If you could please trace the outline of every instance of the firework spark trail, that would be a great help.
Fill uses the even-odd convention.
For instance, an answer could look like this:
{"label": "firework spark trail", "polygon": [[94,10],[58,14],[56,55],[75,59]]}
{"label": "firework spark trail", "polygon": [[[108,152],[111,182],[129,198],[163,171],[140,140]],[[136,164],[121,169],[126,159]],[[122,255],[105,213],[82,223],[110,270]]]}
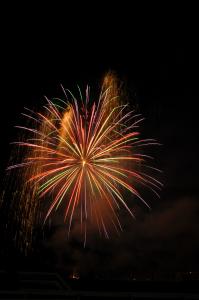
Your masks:
{"label": "firework spark trail", "polygon": [[28,187],[32,186],[33,203],[38,197],[48,199],[50,194],[52,199],[46,214],[45,220],[61,206],[65,205],[64,219],[68,224],[68,233],[70,233],[72,223],[75,215],[80,220],[81,228],[85,228],[84,238],[86,242],[86,224],[88,220],[92,223],[96,223],[100,234],[104,233],[105,237],[109,238],[109,224],[111,223],[118,233],[122,229],[117,210],[122,206],[134,217],[131,207],[124,198],[124,194],[129,193],[137,197],[149,208],[148,204],[142,197],[136,187],[137,182],[149,188],[156,195],[161,186],[159,181],[146,173],[137,170],[136,165],[144,164],[148,157],[136,151],[142,146],[157,144],[153,139],[139,140],[139,132],[134,130],[138,128],[139,124],[142,120],[140,116],[129,110],[127,105],[121,104],[120,89],[114,76],[108,74],[105,78],[98,102],[91,104],[89,90],[87,86],[85,100],[79,88],[81,105],[72,93],[64,90],[65,95],[72,100],[66,102],[59,99],[52,101],[46,98],[47,102],[43,113],[28,111],[24,116],[33,122],[33,127],[17,126],[31,135],[28,139],[18,142],[18,145],[28,149],[28,154],[20,164],[11,165],[8,169],[20,167],[26,168],[25,177]]}

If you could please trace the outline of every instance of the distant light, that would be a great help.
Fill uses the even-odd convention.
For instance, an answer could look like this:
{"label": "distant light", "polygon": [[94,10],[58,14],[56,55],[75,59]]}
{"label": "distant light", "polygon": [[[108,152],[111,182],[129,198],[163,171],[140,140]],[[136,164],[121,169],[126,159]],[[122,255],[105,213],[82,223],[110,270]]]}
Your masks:
{"label": "distant light", "polygon": [[72,277],[72,279],[78,280],[80,277],[78,273],[74,271],[71,277]]}

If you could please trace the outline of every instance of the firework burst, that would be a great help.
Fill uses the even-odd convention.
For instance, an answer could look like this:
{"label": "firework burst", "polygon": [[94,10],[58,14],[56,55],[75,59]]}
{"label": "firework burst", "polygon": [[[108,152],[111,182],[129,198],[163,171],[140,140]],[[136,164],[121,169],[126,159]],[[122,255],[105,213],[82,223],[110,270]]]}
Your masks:
{"label": "firework burst", "polygon": [[[137,189],[137,183],[147,187],[157,196],[161,183],[144,171],[142,166],[146,167],[146,161],[149,157],[139,152],[140,147],[157,143],[151,139],[140,139],[138,128],[142,118],[129,109],[128,105],[122,103],[121,94],[118,82],[113,75],[109,74],[105,77],[98,101],[90,100],[90,90],[88,86],[84,97],[79,89],[79,94],[77,98],[69,91],[63,89],[67,100],[56,99],[52,101],[47,98],[43,113],[27,110],[24,114],[33,124],[27,127],[17,126],[29,133],[29,137],[16,143],[21,147],[27,148],[27,153],[21,163],[10,165],[9,170],[19,167],[25,169],[26,192],[28,187],[32,203],[39,203],[40,197],[49,203],[45,217],[46,221],[58,208],[64,208],[63,218],[68,225],[68,234],[74,221],[80,223],[85,243],[88,224],[96,225],[100,234],[108,238],[111,225],[118,233],[123,229],[119,219],[119,211],[122,207],[126,209],[132,218],[134,215],[129,194],[138,198],[146,206],[150,208]],[[38,205],[32,204],[34,208]]]}

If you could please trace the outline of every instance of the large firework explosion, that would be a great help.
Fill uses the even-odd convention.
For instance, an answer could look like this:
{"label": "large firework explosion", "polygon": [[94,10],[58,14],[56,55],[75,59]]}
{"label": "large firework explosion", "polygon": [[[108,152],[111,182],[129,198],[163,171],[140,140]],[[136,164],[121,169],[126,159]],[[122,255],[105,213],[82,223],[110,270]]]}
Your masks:
{"label": "large firework explosion", "polygon": [[63,213],[63,219],[67,225],[68,236],[74,223],[79,223],[85,244],[89,225],[107,238],[108,238],[113,228],[119,233],[122,229],[122,223],[119,218],[120,209],[124,208],[134,219],[134,214],[132,204],[135,197],[139,199],[146,207],[151,208],[143,198],[137,186],[143,185],[148,188],[156,195],[161,186],[160,182],[149,174],[146,170],[155,169],[147,165],[147,160],[151,158],[139,151],[142,147],[158,143],[152,139],[139,139],[138,124],[143,120],[140,115],[131,110],[128,105],[123,103],[122,95],[118,80],[112,73],[108,73],[105,77],[97,102],[91,99],[89,86],[83,94],[78,87],[78,96],[74,96],[70,91],[63,88],[65,100],[59,99],[50,100],[46,97],[46,104],[43,108],[43,112],[37,112],[27,109],[23,115],[29,120],[29,126],[16,126],[29,134],[16,143],[19,151],[23,150],[23,161],[11,165],[8,170],[19,168],[23,181],[23,188],[18,198],[16,213],[21,221],[20,229],[26,245],[31,245],[32,230],[40,212],[40,207],[42,202],[47,204],[44,222],[55,214],[58,209]]}

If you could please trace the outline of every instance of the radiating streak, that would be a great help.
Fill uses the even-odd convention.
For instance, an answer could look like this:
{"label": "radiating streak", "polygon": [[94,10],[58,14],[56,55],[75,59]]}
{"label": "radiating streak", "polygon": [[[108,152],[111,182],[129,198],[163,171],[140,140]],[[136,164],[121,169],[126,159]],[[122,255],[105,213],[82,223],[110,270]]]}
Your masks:
{"label": "radiating streak", "polygon": [[[50,202],[45,217],[45,222],[52,213],[65,205],[64,218],[68,225],[68,234],[70,233],[75,215],[84,230],[84,245],[87,239],[88,222],[95,222],[100,234],[104,233],[105,237],[109,239],[109,227],[107,223],[111,224],[118,234],[123,230],[117,213],[121,207],[125,208],[131,216],[135,218],[131,201],[126,198],[126,192],[138,198],[150,209],[149,205],[142,197],[135,184],[139,183],[148,188],[157,196],[162,185],[159,180],[144,171],[144,167],[157,172],[161,171],[144,163],[149,159],[154,159],[150,156],[137,151],[141,147],[159,145],[154,139],[141,139],[137,129],[142,121],[141,115],[129,110],[128,105],[120,104],[120,95],[109,86],[104,85],[97,102],[90,103],[90,89],[87,85],[85,97],[78,86],[81,105],[73,93],[63,88],[67,101],[57,98],[58,104],[45,97],[47,102],[42,113],[32,111],[28,109],[29,113],[23,115],[33,122],[32,128],[21,126],[16,127],[29,132],[30,136],[26,140],[14,143],[28,149],[27,154],[22,162],[8,167],[8,171],[18,167],[25,167],[30,170],[29,174],[26,178],[26,182],[33,186],[35,197],[44,198]],[[68,98],[72,98],[69,102]]]}

